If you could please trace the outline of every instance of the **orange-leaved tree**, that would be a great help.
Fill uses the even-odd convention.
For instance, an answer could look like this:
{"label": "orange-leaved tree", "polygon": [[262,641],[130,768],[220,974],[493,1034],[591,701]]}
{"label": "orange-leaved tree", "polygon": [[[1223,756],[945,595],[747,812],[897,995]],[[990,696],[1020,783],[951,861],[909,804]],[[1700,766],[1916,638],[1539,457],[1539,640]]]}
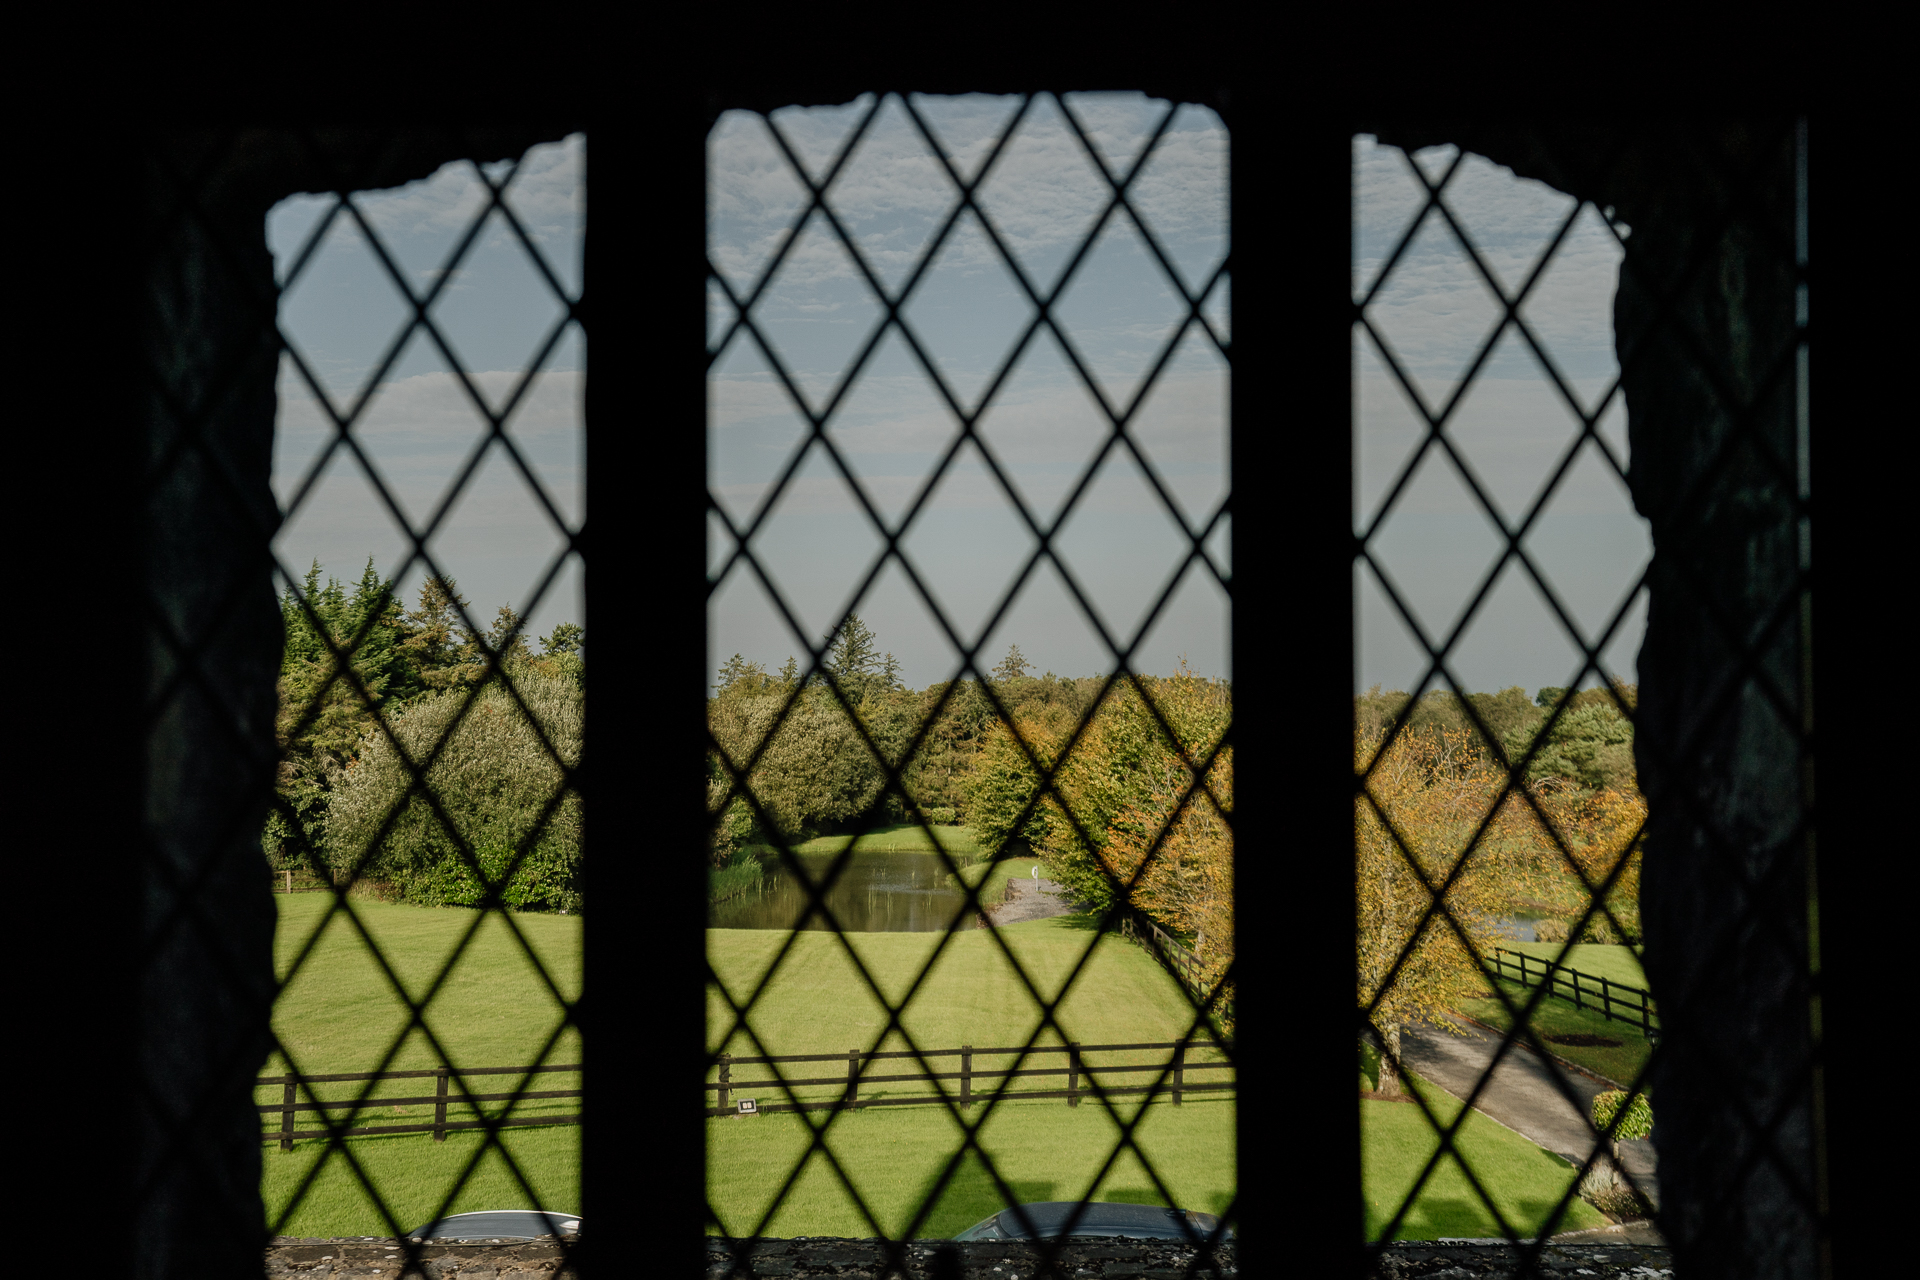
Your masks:
{"label": "orange-leaved tree", "polygon": [[1524,798],[1507,790],[1505,772],[1489,759],[1472,735],[1454,731],[1356,735],[1355,770],[1371,768],[1363,793],[1356,797],[1357,981],[1360,1007],[1372,1009],[1371,1023],[1383,1047],[1378,1090],[1397,1094],[1401,1026],[1415,1019],[1456,1027],[1455,1005],[1486,987],[1476,956],[1494,944],[1497,917],[1510,908],[1515,891],[1539,875],[1542,832]]}
{"label": "orange-leaved tree", "polygon": [[[1537,778],[1509,788],[1507,772],[1474,733],[1450,730],[1404,731],[1390,740],[1377,728],[1356,734],[1355,769],[1373,768],[1356,803],[1357,995],[1385,1049],[1379,1089],[1397,1094],[1401,1027],[1414,1019],[1455,1026],[1458,1001],[1485,990],[1485,972],[1476,958],[1500,941],[1499,918],[1542,899],[1585,898],[1569,862],[1590,885],[1600,887],[1619,865],[1605,904],[1628,931],[1637,929],[1641,829],[1646,813],[1644,800],[1633,788],[1588,790],[1555,777]],[[1438,892],[1445,910],[1434,909]]]}

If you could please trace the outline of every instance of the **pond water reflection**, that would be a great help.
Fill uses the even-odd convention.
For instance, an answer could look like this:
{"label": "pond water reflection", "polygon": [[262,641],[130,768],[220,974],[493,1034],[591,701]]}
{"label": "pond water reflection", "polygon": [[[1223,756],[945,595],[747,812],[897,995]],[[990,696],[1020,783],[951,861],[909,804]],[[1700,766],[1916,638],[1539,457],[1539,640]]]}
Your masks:
{"label": "pond water reflection", "polygon": [[[952,881],[941,857],[930,853],[857,851],[826,898],[842,929],[851,932],[933,932],[948,929],[964,905],[965,895]],[[809,898],[798,880],[783,863],[770,863],[757,887],[731,899],[709,906],[709,927],[735,929],[791,929],[806,907]],[[809,876],[817,881],[826,874],[835,854],[800,854]],[[816,914],[803,927],[822,931],[830,927]],[[972,927],[970,918],[961,927]]]}

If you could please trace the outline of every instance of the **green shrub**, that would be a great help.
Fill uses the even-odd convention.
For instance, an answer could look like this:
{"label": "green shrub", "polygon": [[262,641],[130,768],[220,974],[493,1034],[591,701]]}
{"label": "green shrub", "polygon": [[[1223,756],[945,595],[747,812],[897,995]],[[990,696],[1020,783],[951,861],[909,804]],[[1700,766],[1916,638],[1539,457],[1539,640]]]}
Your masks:
{"label": "green shrub", "polygon": [[[577,764],[582,740],[583,694],[578,682],[565,673],[549,674],[529,665],[515,665],[510,674],[528,712],[497,683],[481,690],[466,708],[467,690],[444,692],[415,703],[393,720],[394,735],[416,762],[439,752],[426,776],[446,818],[418,795],[409,796],[410,776],[392,741],[380,733],[364,739],[355,761],[335,771],[324,840],[328,862],[336,873],[356,867],[363,878],[387,883],[402,900],[427,905],[471,905],[482,900],[485,890],[458,852],[462,842],[478,853],[483,872],[497,881],[517,848],[533,845],[505,893],[508,906],[575,911],[580,910],[581,804],[578,793],[564,787],[564,774],[534,728],[536,722],[565,764]],[[400,813],[364,862],[362,856],[396,805]],[[558,793],[559,801],[536,832],[534,825]]]}
{"label": "green shrub", "polygon": [[1544,918],[1534,922],[1533,929],[1535,940],[1544,943],[1561,943],[1567,940],[1569,930],[1566,921],[1552,918]]}
{"label": "green shrub", "polygon": [[[565,853],[543,844],[531,850],[499,893],[503,905],[516,910],[569,910],[578,907],[579,895],[574,890],[574,871]],[[486,886],[463,859],[450,855],[417,869],[394,888],[405,901],[427,906],[478,906],[487,896]],[[476,859],[487,880],[498,886],[512,861],[515,850],[503,845],[486,845],[475,849]]]}
{"label": "green shrub", "polygon": [[[1653,1124],[1653,1113],[1647,1097],[1643,1094],[1635,1096],[1613,1135],[1615,1141],[1621,1141],[1649,1137]],[[1592,1119],[1595,1129],[1602,1132],[1612,1123],[1628,1096],[1624,1091],[1610,1090],[1596,1096],[1592,1108]]]}

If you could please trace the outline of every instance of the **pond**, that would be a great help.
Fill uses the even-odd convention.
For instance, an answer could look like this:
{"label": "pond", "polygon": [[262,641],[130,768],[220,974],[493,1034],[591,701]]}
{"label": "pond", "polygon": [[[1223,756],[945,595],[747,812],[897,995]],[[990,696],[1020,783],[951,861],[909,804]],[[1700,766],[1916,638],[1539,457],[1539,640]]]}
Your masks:
{"label": "pond", "polygon": [[[835,913],[842,929],[851,932],[935,932],[947,929],[966,902],[963,892],[953,882],[941,857],[925,852],[856,851],[827,897],[827,906]],[[790,929],[807,906],[808,897],[798,880],[782,862],[769,863],[757,887],[709,907],[709,927],[735,929]],[[816,882],[826,874],[835,854],[800,854],[807,871]],[[829,926],[816,914],[803,927],[823,931]]]}

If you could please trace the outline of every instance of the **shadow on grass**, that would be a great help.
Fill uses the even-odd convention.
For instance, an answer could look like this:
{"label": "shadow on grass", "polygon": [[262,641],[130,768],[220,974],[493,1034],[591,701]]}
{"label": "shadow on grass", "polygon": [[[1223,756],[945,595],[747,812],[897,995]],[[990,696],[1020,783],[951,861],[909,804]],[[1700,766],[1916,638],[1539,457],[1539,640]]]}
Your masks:
{"label": "shadow on grass", "polygon": [[[973,1226],[1008,1206],[986,1170],[975,1155],[969,1152],[942,1194],[919,1234],[925,1238],[949,1238]],[[1060,1185],[1054,1181],[1013,1179],[1007,1182],[1020,1204],[1058,1199]],[[918,1199],[924,1200],[932,1191],[938,1175],[923,1182]]]}
{"label": "shadow on grass", "polygon": [[[1497,1225],[1482,1202],[1475,1198],[1422,1195],[1403,1220],[1395,1238],[1400,1240],[1467,1239],[1501,1239]],[[1555,1205],[1553,1200],[1527,1198],[1501,1206],[1509,1215],[1509,1224],[1525,1239],[1532,1238]],[[1569,1229],[1564,1220],[1545,1228],[1548,1233]],[[1369,1238],[1376,1238],[1380,1224],[1369,1221]]]}

